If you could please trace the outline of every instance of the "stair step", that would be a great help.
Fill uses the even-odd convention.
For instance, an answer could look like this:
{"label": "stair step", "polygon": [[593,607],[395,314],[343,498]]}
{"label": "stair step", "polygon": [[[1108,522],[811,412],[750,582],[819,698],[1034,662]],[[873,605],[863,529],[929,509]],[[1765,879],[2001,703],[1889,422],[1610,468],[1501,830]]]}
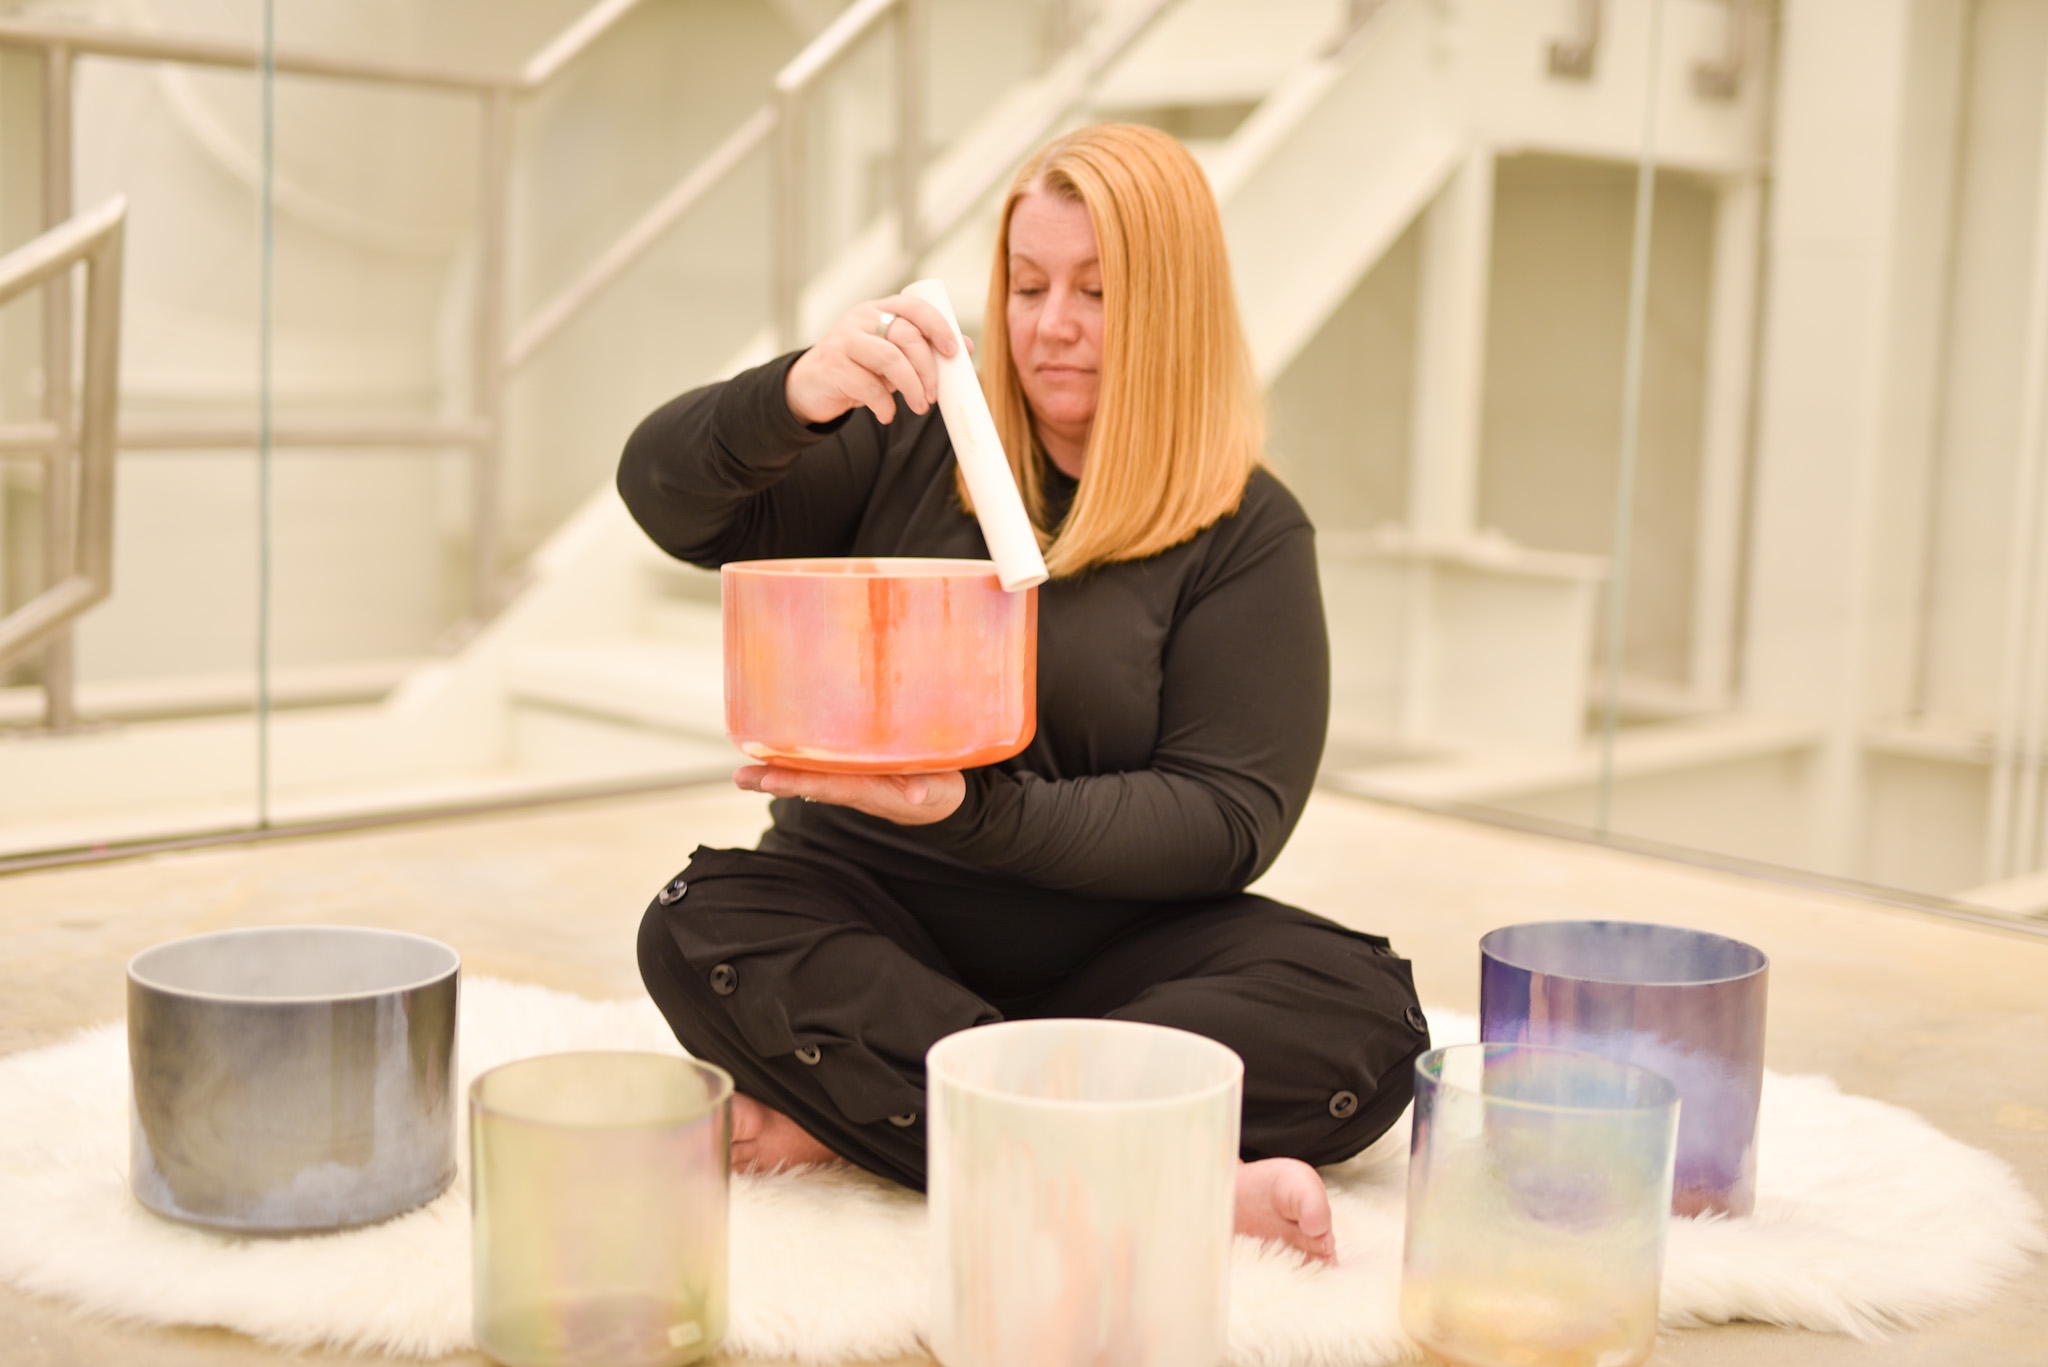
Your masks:
{"label": "stair step", "polygon": [[641,557],[643,583],[653,595],[665,600],[678,600],[696,604],[708,604],[714,611],[720,603],[720,576],[717,570],[707,570],[670,557],[648,542]]}
{"label": "stair step", "polygon": [[1345,0],[1185,0],[1108,73],[1090,101],[1097,111],[1165,109],[1254,102],[1266,96],[1289,72],[1330,45],[1345,18]]}
{"label": "stair step", "polygon": [[708,640],[633,639],[524,646],[510,656],[508,685],[515,703],[540,706],[696,737],[724,739],[723,666],[717,637]]}

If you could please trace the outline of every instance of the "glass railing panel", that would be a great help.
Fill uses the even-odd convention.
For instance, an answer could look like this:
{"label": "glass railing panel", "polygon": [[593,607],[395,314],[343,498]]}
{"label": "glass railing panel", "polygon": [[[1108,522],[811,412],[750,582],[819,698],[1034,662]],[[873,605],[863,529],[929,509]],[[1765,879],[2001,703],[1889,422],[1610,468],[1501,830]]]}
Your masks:
{"label": "glass railing panel", "polygon": [[[627,433],[657,403],[744,360],[767,326],[767,142],[743,140],[773,73],[809,36],[776,6],[702,9],[649,5],[632,12],[543,87],[501,96],[501,156],[490,151],[492,100],[280,78],[279,167],[324,167],[334,198],[387,237],[343,254],[291,204],[279,201],[279,335],[359,347],[349,366],[279,372],[278,408],[313,425],[346,412],[468,429],[468,440],[278,453],[272,630],[280,658],[385,685],[350,704],[278,714],[271,725],[273,801],[282,819],[319,819],[696,774],[729,765],[717,726],[716,582],[682,568],[670,573],[616,516],[610,480]],[[524,565],[538,554],[599,603],[551,613]],[[679,184],[735,146],[741,143],[679,213],[667,213]],[[619,549],[591,547],[593,518]]]}
{"label": "glass railing panel", "polygon": [[[623,438],[645,412],[682,389],[761,358],[771,349],[772,77],[841,12],[841,6],[625,7],[613,28],[558,63],[587,5],[315,6],[229,8],[161,2],[145,6],[19,3],[0,7],[0,20],[116,35],[120,54],[81,56],[78,182],[129,190],[148,220],[131,247],[119,556],[123,589],[78,632],[88,684],[114,688],[124,754],[153,726],[184,737],[175,783],[102,782],[79,818],[138,809],[101,834],[159,834],[472,800],[728,766],[719,727],[715,579],[666,561],[623,523],[606,493]],[[887,22],[824,73],[804,110],[817,178],[804,210],[814,276],[902,202],[896,125],[901,47]],[[922,7],[924,31],[947,50],[915,71],[930,156],[1071,37],[1087,6],[934,4]],[[8,461],[7,594],[27,593],[36,472]],[[6,413],[32,403],[35,323],[8,311]],[[10,244],[38,213],[24,159],[10,155],[0,209]],[[32,83],[8,80],[4,137],[34,140]],[[13,71],[63,34],[22,32],[5,48]],[[258,67],[265,19],[274,20],[269,140]],[[661,699],[622,711],[613,701],[651,678]],[[236,737],[220,754],[193,738],[225,727]],[[262,257],[266,214],[272,253],[266,314]],[[24,780],[48,816],[55,790]]]}
{"label": "glass railing panel", "polygon": [[[1498,161],[1478,522],[1524,545],[1600,557],[1612,552],[1624,401],[1623,397],[1636,169],[1621,164],[1532,154]],[[1694,177],[1660,172],[1654,201],[1638,459],[1622,657],[1624,679],[1667,694],[1682,691],[1688,681],[1688,626],[1695,575],[1704,364],[1712,263],[1713,189]]]}
{"label": "glass railing panel", "polygon": [[[256,228],[260,158],[232,164],[172,130],[196,90],[212,120],[241,124],[259,117],[261,85],[254,71],[213,71],[182,85],[163,67],[127,56],[101,56],[82,43],[64,61],[34,39],[6,42],[0,108],[1,247],[13,247],[47,223],[126,195],[111,593],[70,630],[75,722],[50,728],[39,696],[52,671],[47,651],[13,666],[5,699],[11,742],[0,747],[0,853],[253,826],[259,807],[254,611],[259,585],[254,468],[234,436],[192,441],[173,453],[137,437],[173,418],[238,433],[253,430],[258,382],[256,318],[260,288]],[[48,416],[44,302],[31,295],[9,306],[0,325],[0,424]],[[38,461],[9,460],[3,538],[9,602],[38,591],[42,510],[53,488]],[[0,19],[25,22],[105,22],[116,16],[75,6],[8,8]],[[195,36],[254,46],[260,34],[248,13]],[[93,349],[74,279],[68,327],[78,355]],[[79,404],[80,371],[71,362],[70,403]],[[80,501],[74,456],[70,500]]]}
{"label": "glass railing panel", "polygon": [[[1762,271],[1762,171],[1770,143],[1764,85],[1775,33],[1752,9],[1644,0],[1606,8],[1596,28],[1567,32],[1570,16],[1501,4],[1475,7],[1449,50],[1446,29],[1399,6],[1383,6],[1333,66],[1417,85],[1382,139],[1411,165],[1425,153],[1433,116],[1464,150],[1407,230],[1386,247],[1272,389],[1274,460],[1317,512],[1335,665],[1332,743],[1324,771],[1333,787],[1390,798],[1811,866],[1810,810],[1766,788],[1800,766],[1797,720],[1760,711],[1744,691],[1753,529],[1750,449]],[[1367,147],[1351,153],[1359,175],[1395,180]]]}
{"label": "glass railing panel", "polygon": [[[1269,380],[1271,460],[1318,520],[1337,677],[1327,781],[1350,791],[1487,812],[2030,912],[2048,851],[2048,457],[2048,269],[2038,243],[2046,27],[1998,6],[1956,13],[1886,81],[1843,90],[1830,68],[1802,65],[1762,7],[1644,0],[1609,6],[1586,61],[1550,62],[1570,18],[1503,1],[1449,11],[1394,0],[1341,43],[1328,4],[1267,10],[1317,38],[1188,56],[1230,28],[1220,3],[1182,17],[1097,81],[1092,108],[1176,130],[1218,178],[1255,332],[1272,322],[1275,253],[1311,258],[1351,231],[1320,300],[1286,299]],[[77,631],[81,702],[129,747],[156,736],[180,779],[95,784],[106,834],[407,808],[718,771],[731,761],[719,731],[715,580],[662,558],[605,494],[624,435],[664,398],[773,352],[778,327],[776,75],[842,8],[642,6],[533,92],[509,79],[576,22],[579,3],[294,7],[279,17],[278,50],[406,68],[425,85],[285,70],[276,79],[268,616],[259,571],[260,81],[254,71],[80,56],[75,202],[119,188],[135,203],[125,330],[117,591]],[[814,76],[801,102],[800,257],[810,334],[898,265],[900,44],[884,19]],[[1092,6],[929,2],[922,72],[926,206],[948,203],[946,152],[1049,63]],[[38,52],[10,42],[0,95],[0,247],[40,230]],[[0,533],[0,596],[35,590],[41,467],[9,452]],[[0,310],[0,427],[39,421],[40,307]],[[916,266],[947,275],[973,330],[990,223],[974,216]],[[142,17],[161,31],[255,46],[262,11],[156,3]],[[60,792],[20,767],[41,742],[0,748],[0,788],[37,793],[5,840],[53,840]],[[253,703],[259,635],[269,646],[268,788],[258,787]],[[1312,192],[1317,164],[1386,193],[1338,214]],[[12,4],[0,17],[138,23],[134,9]],[[1633,295],[1638,174],[1646,146],[1654,170],[1641,295]],[[29,726],[37,665],[15,662],[4,702]],[[1372,97],[1411,93],[1352,141]],[[492,191],[493,88],[506,180]]]}
{"label": "glass railing panel", "polygon": [[[1625,656],[1636,690],[1611,773],[1614,831],[2026,919],[2048,910],[2043,745],[2048,736],[2048,615],[2043,615],[2042,380],[2048,372],[2048,254],[2041,208],[2048,31],[2040,16],[1993,6],[1947,12],[1909,30],[1899,16],[1788,8],[1776,41],[1767,195],[1738,180],[1713,183],[1701,362],[1702,429],[1692,589],[1666,603],[1630,603]],[[1850,38],[1896,57],[1855,81],[1813,58],[1814,44]],[[1691,641],[1690,695],[1659,706],[1655,665],[1669,642]],[[1712,700],[1721,681],[1724,706],[1689,715],[1680,706]],[[1638,487],[1638,519],[1654,516],[1654,490]],[[1638,532],[1636,556],[1656,556],[1656,535]],[[1643,386],[1645,415],[1656,405],[1654,363]],[[1645,425],[1644,472],[1652,469],[1652,425]]]}

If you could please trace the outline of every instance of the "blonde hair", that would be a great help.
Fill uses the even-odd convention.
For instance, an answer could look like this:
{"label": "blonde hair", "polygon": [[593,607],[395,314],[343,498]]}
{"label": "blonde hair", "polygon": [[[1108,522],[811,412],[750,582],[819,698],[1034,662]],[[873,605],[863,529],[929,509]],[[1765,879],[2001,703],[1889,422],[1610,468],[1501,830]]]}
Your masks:
{"label": "blonde hair", "polygon": [[[1026,162],[1010,187],[1003,207],[979,355],[981,384],[1054,577],[1070,577],[1096,565],[1144,558],[1179,544],[1237,508],[1263,445],[1263,409],[1237,313],[1219,212],[1204,173],[1181,143],[1149,127],[1103,123],[1060,138]],[[1085,205],[1094,228],[1102,276],[1104,328],[1097,403],[1078,489],[1061,527],[1050,529],[1030,415],[1008,342],[1009,222],[1020,198],[1039,190]]]}

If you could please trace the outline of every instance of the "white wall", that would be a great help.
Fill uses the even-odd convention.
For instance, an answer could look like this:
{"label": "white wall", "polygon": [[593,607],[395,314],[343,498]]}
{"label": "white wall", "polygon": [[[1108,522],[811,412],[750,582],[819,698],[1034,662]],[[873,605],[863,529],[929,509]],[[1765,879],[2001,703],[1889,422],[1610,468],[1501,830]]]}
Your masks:
{"label": "white wall", "polygon": [[[1533,156],[1501,158],[1498,167],[1478,521],[1534,548],[1611,555],[1619,459],[1635,169],[1620,163]],[[1685,680],[1689,642],[1714,204],[1712,188],[1694,177],[1661,173],[1655,194],[1643,392],[1623,659],[1628,673],[1675,684]]]}
{"label": "white wall", "polygon": [[1753,707],[1824,723],[1829,729],[1817,785],[1816,844],[1803,861],[1833,873],[1857,873],[1863,727],[1909,706],[1917,663],[1928,466],[1933,448],[1950,187],[1965,8],[1960,0],[1804,0],[1786,10],[1774,162],[1776,177],[1768,232],[1770,293],[1765,306],[1744,697]]}
{"label": "white wall", "polygon": [[1946,384],[1930,503],[1931,538],[1926,589],[1927,639],[1918,705],[1932,712],[1989,720],[1999,708],[2003,626],[2012,556],[2009,534],[2019,435],[2026,308],[2045,88],[2048,84],[2048,7],[2030,0],[1979,0],[1974,7],[1962,106],[1963,134],[1954,205],[1955,238],[1947,349],[1941,363]]}
{"label": "white wall", "polygon": [[1403,520],[1407,504],[1416,318],[1419,282],[1419,230],[1411,226],[1368,273],[1269,390],[1267,447],[1273,467],[1307,508],[1320,532],[1365,531]]}

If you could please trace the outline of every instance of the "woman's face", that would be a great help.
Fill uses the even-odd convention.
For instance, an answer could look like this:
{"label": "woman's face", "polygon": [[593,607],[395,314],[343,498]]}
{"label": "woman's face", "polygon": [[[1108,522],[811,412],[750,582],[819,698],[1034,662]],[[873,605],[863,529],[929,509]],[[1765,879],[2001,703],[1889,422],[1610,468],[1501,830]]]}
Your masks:
{"label": "woman's face", "polygon": [[1093,225],[1085,205],[1035,188],[1018,200],[1012,212],[1008,236],[1009,289],[1007,315],[1009,348],[1041,442],[1056,465],[1078,478],[1098,400],[1103,330],[1102,277]]}

